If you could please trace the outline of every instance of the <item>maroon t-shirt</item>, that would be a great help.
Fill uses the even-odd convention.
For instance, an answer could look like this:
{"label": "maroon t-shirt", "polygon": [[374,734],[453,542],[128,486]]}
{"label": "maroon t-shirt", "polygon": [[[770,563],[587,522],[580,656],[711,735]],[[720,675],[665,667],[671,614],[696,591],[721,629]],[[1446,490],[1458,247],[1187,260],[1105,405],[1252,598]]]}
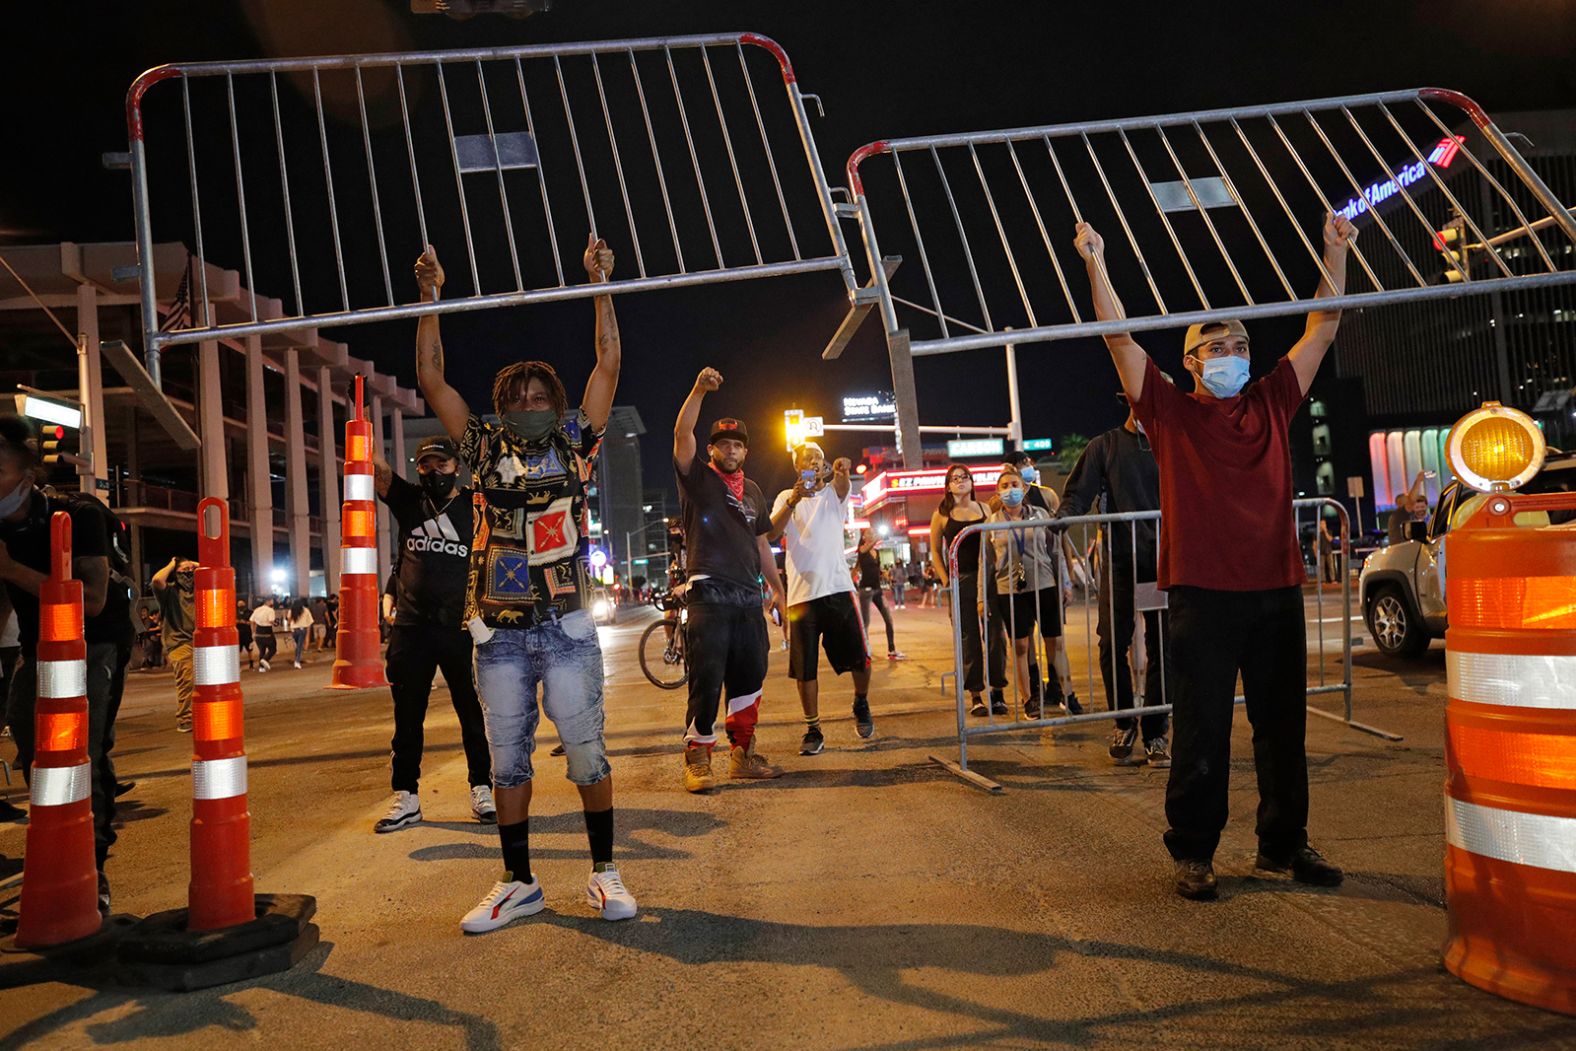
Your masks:
{"label": "maroon t-shirt", "polygon": [[1189,586],[1230,591],[1260,590],[1301,585],[1305,573],[1294,524],[1289,424],[1305,396],[1289,358],[1282,358],[1270,374],[1249,384],[1241,394],[1224,400],[1182,391],[1166,381],[1152,360],[1147,363],[1142,398],[1132,405],[1136,419],[1143,424],[1159,468],[1162,517],[1157,581],[1160,587]]}

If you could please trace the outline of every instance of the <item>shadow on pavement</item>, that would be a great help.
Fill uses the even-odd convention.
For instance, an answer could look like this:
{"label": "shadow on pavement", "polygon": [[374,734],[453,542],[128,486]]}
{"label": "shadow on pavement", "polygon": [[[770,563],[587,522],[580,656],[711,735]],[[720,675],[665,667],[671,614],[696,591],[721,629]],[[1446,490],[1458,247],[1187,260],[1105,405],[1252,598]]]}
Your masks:
{"label": "shadow on pavement", "polygon": [[[649,843],[638,834],[644,830],[655,830],[667,836],[686,838],[706,836],[724,827],[727,823],[706,812],[634,808],[619,808],[616,812],[616,838],[619,861],[686,860],[693,856],[691,852]],[[531,817],[532,860],[573,860],[586,858],[584,818],[579,810]],[[412,850],[408,856],[414,861],[500,860],[495,827],[469,823],[424,823],[413,828],[434,827],[487,834],[476,841],[437,844]],[[574,846],[566,848],[547,846],[542,843],[541,836],[563,834],[573,837]]]}
{"label": "shadow on pavement", "polygon": [[325,941],[291,971],[259,979],[186,994],[130,990],[108,983],[89,986],[97,994],[44,1016],[3,1035],[5,1047],[22,1047],[44,1041],[59,1029],[129,1005],[136,1009],[124,1017],[87,1025],[86,1032],[96,1044],[107,1044],[151,1038],[187,1036],[209,1029],[263,1036],[251,1011],[226,999],[229,995],[256,988],[329,1006],[408,1022],[450,1027],[462,1033],[467,1051],[495,1051],[503,1045],[494,1022],[476,1015],[452,1010],[440,1002],[321,973],[334,945]]}
{"label": "shadow on pavement", "polygon": [[[1499,1006],[1519,1014],[1497,1033],[1480,1032],[1460,1046],[1531,1047],[1555,1037],[1576,1035],[1576,1020],[1551,1019],[1525,1026],[1525,1009],[1469,988],[1433,965],[1332,982],[1309,982],[1306,977],[1180,951],[966,924],[908,924],[853,926],[788,924],[692,910],[657,907],[643,910],[636,922],[615,924],[548,911],[539,920],[687,965],[755,963],[826,968],[837,972],[865,993],[893,1004],[974,1020],[985,1028],[965,1035],[939,1035],[883,1044],[860,1044],[862,1051],[914,1051],[1016,1039],[1035,1044],[1053,1040],[1083,1047],[1124,1034],[1123,1029],[1193,1019],[1201,1030],[1212,1028],[1215,1019],[1252,1018],[1267,1047],[1283,1042],[1278,1037],[1359,1036],[1372,1029],[1441,1024],[1453,1004],[1481,1019]],[[908,983],[903,972],[945,971],[949,989],[966,991],[973,980],[1005,979],[1036,973],[1079,967],[1089,959],[1130,960],[1177,969],[1198,977],[1198,995],[1186,1001],[1148,1009],[1127,996],[1118,1009],[1058,1019],[978,1002],[958,993]],[[1209,998],[1205,993],[1216,976],[1252,981],[1268,988],[1246,994]],[[1047,999],[1047,1009],[1070,1008]]]}

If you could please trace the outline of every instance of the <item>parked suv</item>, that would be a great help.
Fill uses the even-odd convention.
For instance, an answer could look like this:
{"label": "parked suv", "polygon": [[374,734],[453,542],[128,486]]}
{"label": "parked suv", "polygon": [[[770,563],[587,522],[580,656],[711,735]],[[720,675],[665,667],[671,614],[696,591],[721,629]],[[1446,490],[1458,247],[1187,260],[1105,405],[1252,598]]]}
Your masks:
{"label": "parked suv", "polygon": [[[1359,599],[1369,631],[1378,649],[1389,656],[1416,657],[1427,649],[1432,639],[1444,636],[1446,627],[1444,539],[1470,499],[1483,495],[1453,480],[1444,490],[1421,539],[1392,543],[1366,558],[1359,577]],[[1542,471],[1518,491],[1520,493],[1576,492],[1576,454],[1549,449]],[[1557,525],[1576,519],[1576,512],[1557,512],[1546,517]]]}

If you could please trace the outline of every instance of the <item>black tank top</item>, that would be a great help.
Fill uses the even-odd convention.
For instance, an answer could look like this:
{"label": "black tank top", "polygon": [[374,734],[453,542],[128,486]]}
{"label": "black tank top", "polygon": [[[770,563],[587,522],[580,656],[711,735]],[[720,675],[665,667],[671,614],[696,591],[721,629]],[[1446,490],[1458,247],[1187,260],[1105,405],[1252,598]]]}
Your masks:
{"label": "black tank top", "polygon": [[[965,538],[958,550],[958,570],[960,574],[977,574],[979,570],[980,544],[980,533],[975,533]],[[943,536],[948,552],[957,537],[966,527],[983,522],[983,518],[960,522],[949,514],[944,524]]]}

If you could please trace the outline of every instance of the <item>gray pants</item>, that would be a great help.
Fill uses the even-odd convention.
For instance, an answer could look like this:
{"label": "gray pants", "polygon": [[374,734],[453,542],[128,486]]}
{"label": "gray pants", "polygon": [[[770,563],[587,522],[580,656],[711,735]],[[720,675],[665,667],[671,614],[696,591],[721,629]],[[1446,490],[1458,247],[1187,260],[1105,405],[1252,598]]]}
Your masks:
{"label": "gray pants", "polygon": [[860,587],[859,592],[859,605],[862,620],[868,637],[871,607],[872,601],[884,620],[888,653],[895,653],[895,642],[893,622],[883,597],[883,589],[878,587],[874,588]]}
{"label": "gray pants", "polygon": [[[95,773],[90,779],[97,864],[101,872],[110,847],[115,841],[113,777],[99,776],[108,762],[106,742],[112,740],[111,711],[115,698],[114,684],[121,651],[114,643],[92,643],[86,647],[86,684],[89,717],[87,751]],[[37,674],[35,654],[25,652],[10,681],[5,717],[17,747],[17,765],[30,784],[30,772],[35,750],[35,707]]]}

